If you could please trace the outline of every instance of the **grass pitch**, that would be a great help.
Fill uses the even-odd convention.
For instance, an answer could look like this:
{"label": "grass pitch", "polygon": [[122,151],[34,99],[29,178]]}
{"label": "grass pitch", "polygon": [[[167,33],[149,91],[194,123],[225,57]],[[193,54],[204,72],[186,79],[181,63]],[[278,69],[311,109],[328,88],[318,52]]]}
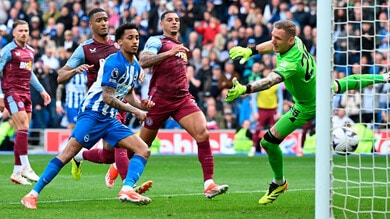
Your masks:
{"label": "grass pitch", "polygon": [[[122,203],[117,200],[117,196],[122,184],[119,179],[111,190],[105,187],[104,177],[109,166],[96,164],[88,162],[83,162],[83,175],[79,181],[73,180],[70,171],[71,165],[67,164],[60,173],[40,194],[36,210],[25,209],[20,203],[21,198],[31,190],[32,186],[15,185],[9,179],[13,166],[13,155],[4,155],[0,156],[0,181],[1,185],[0,194],[0,218],[192,218],[314,218],[315,207],[314,184],[315,156],[296,157],[290,156],[285,157],[285,174],[289,184],[289,188],[286,193],[280,196],[274,203],[264,206],[258,204],[259,198],[265,193],[272,178],[272,173],[266,156],[258,156],[254,157],[215,155],[215,178],[217,183],[230,185],[227,193],[210,200],[205,198],[203,194],[203,179],[200,165],[196,156],[178,156],[152,155],[139,182],[153,179],[154,185],[146,195],[152,198],[152,203],[146,206],[138,206],[128,203]],[[40,174],[54,155],[29,155],[30,161],[35,171]]]}

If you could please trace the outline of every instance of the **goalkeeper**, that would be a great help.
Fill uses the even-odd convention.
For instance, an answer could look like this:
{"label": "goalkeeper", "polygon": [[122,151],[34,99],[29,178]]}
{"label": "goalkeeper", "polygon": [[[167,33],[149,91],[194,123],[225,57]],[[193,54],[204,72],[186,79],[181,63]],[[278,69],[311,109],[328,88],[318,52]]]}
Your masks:
{"label": "goalkeeper", "polygon": [[[266,133],[263,137],[260,143],[267,153],[269,162],[274,175],[273,180],[264,196],[260,198],[259,204],[264,205],[271,203],[281,194],[287,189],[288,185],[284,175],[284,166],[283,155],[279,145],[286,136],[309,121],[315,118],[316,99],[316,64],[314,58],[307,51],[301,40],[296,35],[296,27],[294,23],[290,21],[285,20],[275,22],[271,40],[260,44],[253,48],[233,47],[229,52],[231,59],[241,58],[240,65],[246,62],[251,55],[259,53],[264,54],[275,52],[277,56],[276,59],[276,68],[266,77],[245,85],[241,85],[236,79],[233,79],[233,87],[229,90],[225,102],[231,102],[241,95],[261,91],[267,89],[280,82],[284,82],[286,88],[293,97],[295,103],[291,110],[282,116]],[[347,90],[356,90],[375,83],[384,83],[388,82],[389,73],[381,75],[353,75],[333,82],[333,91],[336,93],[342,93]]]}

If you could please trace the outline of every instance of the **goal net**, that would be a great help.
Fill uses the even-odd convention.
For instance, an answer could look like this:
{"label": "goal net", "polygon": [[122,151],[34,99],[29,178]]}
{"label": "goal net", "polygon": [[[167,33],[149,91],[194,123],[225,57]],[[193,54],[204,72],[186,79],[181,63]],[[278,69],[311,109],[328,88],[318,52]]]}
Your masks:
{"label": "goal net", "polygon": [[[334,96],[332,115],[332,128],[339,126],[348,125],[358,134],[360,143],[355,154],[347,156],[334,155],[330,158],[333,162],[331,169],[331,200],[330,205],[331,217],[338,218],[390,218],[390,177],[389,156],[390,132],[389,128],[390,120],[390,84],[376,84],[372,86],[359,88],[355,91],[350,91]],[[390,5],[390,1],[380,0],[333,0],[332,10],[333,46],[332,52],[333,58],[332,66],[334,79],[342,78],[354,74],[383,74],[389,70],[390,44]]]}

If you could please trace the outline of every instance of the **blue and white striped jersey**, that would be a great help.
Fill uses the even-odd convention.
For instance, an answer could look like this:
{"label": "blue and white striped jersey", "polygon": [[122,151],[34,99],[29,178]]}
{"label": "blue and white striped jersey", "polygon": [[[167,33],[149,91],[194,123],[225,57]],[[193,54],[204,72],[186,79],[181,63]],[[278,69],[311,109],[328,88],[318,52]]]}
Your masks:
{"label": "blue and white striped jersey", "polygon": [[119,51],[109,56],[104,60],[102,58],[100,61],[100,67],[97,79],[94,83],[89,90],[85,99],[84,100],[80,109],[80,112],[91,111],[95,111],[100,113],[105,116],[111,117],[115,117],[118,110],[108,105],[103,102],[102,86],[108,86],[116,88],[115,96],[120,100],[124,98],[134,86],[140,74],[141,68],[138,62],[134,58],[133,63],[129,63],[129,62],[123,55],[121,51]]}
{"label": "blue and white striped jersey", "polygon": [[87,76],[86,72],[81,73],[83,74],[75,74],[65,85],[65,90],[66,94],[65,105],[69,108],[73,108],[78,109],[80,106],[82,101],[83,101],[85,96],[87,92]]}

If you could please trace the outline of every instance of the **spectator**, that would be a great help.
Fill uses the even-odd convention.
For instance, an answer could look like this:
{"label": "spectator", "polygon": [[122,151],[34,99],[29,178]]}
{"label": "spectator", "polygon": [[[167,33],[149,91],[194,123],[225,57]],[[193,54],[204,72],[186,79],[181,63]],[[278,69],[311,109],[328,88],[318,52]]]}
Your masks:
{"label": "spectator", "polygon": [[196,22],[194,27],[196,32],[199,34],[203,35],[202,44],[203,45],[207,45],[205,44],[212,42],[210,43],[214,44],[215,37],[219,32],[219,28],[220,24],[219,20],[215,17],[211,16],[209,22],[205,21],[201,22],[203,23]]}
{"label": "spectator", "polygon": [[192,51],[196,48],[200,48],[201,47],[198,42],[199,42],[198,38],[199,34],[198,36],[197,32],[194,31],[189,34],[187,43],[185,43],[185,46],[191,51]]}
{"label": "spectator", "polygon": [[119,15],[121,15],[119,19],[119,25],[122,25],[120,24],[131,22],[133,18],[130,13],[130,10],[128,9],[124,9],[122,13]]}
{"label": "spectator", "polygon": [[65,38],[64,35],[65,28],[63,23],[57,23],[56,28],[56,35],[50,38],[55,42],[55,46],[58,47],[61,45],[65,44],[64,43]]}
{"label": "spectator", "polygon": [[167,1],[165,0],[159,0],[157,5],[158,6],[153,9],[151,9],[150,13],[150,17],[148,25],[149,29],[149,35],[158,35],[162,34],[162,30],[159,24],[161,19],[161,15],[168,10],[166,7]]}
{"label": "spectator", "polygon": [[80,18],[79,31],[79,36],[83,36],[84,35],[88,37],[86,38],[90,38],[91,36],[91,28],[89,26],[89,20],[88,16],[84,16]]}
{"label": "spectator", "polygon": [[146,11],[150,11],[151,9],[150,0],[132,0],[130,4],[130,8],[135,8],[136,12],[136,15],[140,16]]}
{"label": "spectator", "polygon": [[225,129],[232,129],[236,130],[238,128],[237,119],[235,115],[236,114],[233,114],[232,110],[230,105],[226,105],[223,110],[224,121]]}
{"label": "spectator", "polygon": [[56,7],[56,3],[52,1],[51,1],[48,6],[49,6],[48,11],[43,14],[42,17],[43,22],[45,25],[46,26],[49,18],[54,18],[57,22],[57,19],[61,16],[62,10],[61,8],[61,13]]}
{"label": "spectator", "polygon": [[8,16],[8,12],[10,8],[11,4],[12,3],[8,0],[0,0],[0,23],[3,24],[7,21]]}
{"label": "spectator", "polygon": [[186,27],[186,29],[183,35],[184,37],[182,38],[186,39],[189,38],[190,33],[194,31],[194,25],[195,21],[201,21],[203,17],[202,16],[203,12],[201,8],[196,3],[195,5],[194,0],[187,0],[186,3],[187,3],[185,7],[184,13],[182,16],[182,23],[185,23]]}
{"label": "spectator", "polygon": [[199,101],[199,88],[201,84],[201,81],[196,78],[195,75],[195,67],[192,65],[187,65],[186,71],[187,81],[188,79],[189,90],[190,94],[195,98],[196,103],[200,102]]}
{"label": "spectator", "polygon": [[198,72],[200,68],[201,69],[202,65],[201,50],[199,48],[195,48],[191,50],[192,52],[189,60],[189,64],[194,66],[195,68],[195,72]]}
{"label": "spectator", "polygon": [[346,112],[346,113],[355,123],[359,123],[360,121],[360,114],[359,116],[360,111],[361,97],[360,92],[355,90],[349,90],[342,95],[340,105],[345,108]]}
{"label": "spectator", "polygon": [[44,67],[47,66],[49,66],[50,69],[55,70],[55,71],[59,69],[59,67],[60,67],[58,58],[56,56],[56,47],[53,45],[49,45],[45,47],[45,52],[42,56],[41,59],[43,62]]}
{"label": "spectator", "polygon": [[[64,25],[64,29],[66,30],[70,30],[72,28],[73,24],[72,17],[70,13],[68,8],[66,7],[62,7],[60,12],[60,16],[57,19],[57,23],[62,23]],[[77,20],[77,24],[78,26],[78,22]]]}
{"label": "spectator", "polygon": [[43,32],[45,34],[49,34],[50,37],[54,37],[56,34],[57,29],[56,26],[56,20],[52,17],[50,17],[47,22],[47,24],[44,29]]}
{"label": "spectator", "polygon": [[226,62],[225,61],[223,73],[220,76],[218,82],[218,90],[227,89],[231,88],[233,85],[232,80],[233,78],[237,78],[237,80],[240,80],[240,75],[235,71],[234,64],[232,60],[230,60]]}
{"label": "spectator", "polygon": [[64,39],[63,44],[59,45],[62,46],[67,50],[67,49],[71,49],[73,51],[75,50],[78,45],[78,44],[73,38],[72,31],[70,30],[66,30],[64,34]]}
{"label": "spectator", "polygon": [[227,42],[229,37],[228,34],[229,34],[228,29],[226,24],[221,24],[220,26],[220,30],[218,34],[216,34],[215,39],[214,47],[220,52],[222,52],[226,47]]}
{"label": "spectator", "polygon": [[216,107],[215,99],[211,98],[207,103],[206,115],[207,127],[208,130],[212,130],[225,129],[224,118],[220,111],[217,110],[217,105]]}
{"label": "spectator", "polygon": [[1,25],[0,26],[0,50],[7,44],[8,44],[9,41],[7,31],[7,27],[3,24]]}
{"label": "spectator", "polygon": [[234,136],[233,145],[234,151],[239,154],[243,154],[241,153],[247,154],[251,157],[255,155],[256,148],[252,143],[252,135],[253,135],[250,129],[250,121],[248,120],[244,120],[240,128],[236,130],[236,132]]}
{"label": "spectator", "polygon": [[300,27],[301,27],[301,33],[306,25],[309,25],[309,21],[310,15],[305,9],[305,7],[307,7],[303,1],[302,0],[298,0],[298,2],[296,2],[296,9],[293,13],[293,18],[298,22]]}
{"label": "spectator", "polygon": [[337,108],[337,110],[336,108],[332,117],[332,120],[333,128],[336,128],[346,126],[350,126],[356,123],[346,114],[346,112],[344,108]]}

